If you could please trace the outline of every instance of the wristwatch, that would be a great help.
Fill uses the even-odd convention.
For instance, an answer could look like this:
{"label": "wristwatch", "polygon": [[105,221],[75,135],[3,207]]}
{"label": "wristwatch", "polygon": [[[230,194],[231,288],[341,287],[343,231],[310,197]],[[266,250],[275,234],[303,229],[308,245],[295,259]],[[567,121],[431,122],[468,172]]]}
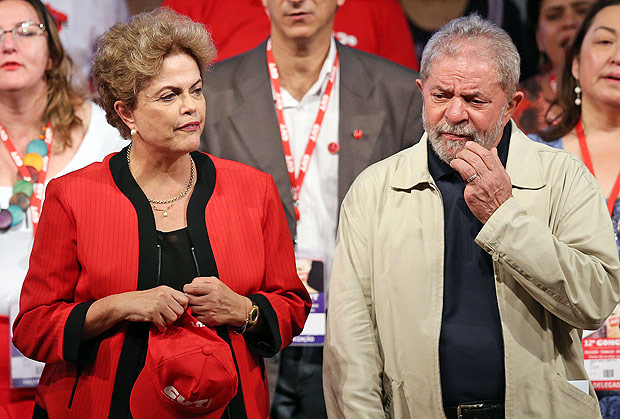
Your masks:
{"label": "wristwatch", "polygon": [[250,329],[255,326],[258,321],[260,312],[259,307],[255,304],[253,304],[250,310],[247,315],[247,325],[246,329]]}
{"label": "wristwatch", "polygon": [[258,321],[260,312],[258,305],[253,304],[249,311],[246,314],[245,324],[238,329],[234,329],[235,333],[239,334],[243,334],[246,330],[250,329],[255,326]]}

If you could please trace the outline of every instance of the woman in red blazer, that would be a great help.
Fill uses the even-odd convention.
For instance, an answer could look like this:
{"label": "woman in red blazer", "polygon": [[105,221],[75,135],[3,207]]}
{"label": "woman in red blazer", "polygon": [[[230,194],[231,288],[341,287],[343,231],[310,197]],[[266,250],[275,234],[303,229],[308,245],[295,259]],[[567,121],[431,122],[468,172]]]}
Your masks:
{"label": "woman in red blazer", "polygon": [[100,162],[49,183],[42,216],[20,302],[20,313],[14,325],[14,344],[27,356],[47,363],[37,390],[35,417],[130,417],[130,394],[145,361],[151,324],[162,332],[189,308],[197,320],[214,328],[230,349],[238,377],[238,389],[223,415],[235,418],[267,418],[269,405],[263,358],[274,355],[300,333],[310,308],[310,299],[296,273],[293,248],[278,193],[271,177],[250,167],[197,152],[205,114],[201,72],[210,65],[216,52],[205,28],[169,11],[158,11],[115,26],[101,39],[94,63],[94,75],[108,121],[133,142],[130,146]]}

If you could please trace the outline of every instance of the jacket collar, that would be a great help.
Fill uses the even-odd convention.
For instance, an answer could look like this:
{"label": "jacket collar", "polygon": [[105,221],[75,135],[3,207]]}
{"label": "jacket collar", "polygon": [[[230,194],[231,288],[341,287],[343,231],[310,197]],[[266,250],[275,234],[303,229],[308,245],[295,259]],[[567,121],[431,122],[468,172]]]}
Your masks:
{"label": "jacket collar", "polygon": [[336,41],[337,50],[340,57],[340,73],[347,76],[340,78],[341,90],[345,89],[353,95],[361,100],[365,100],[369,98],[374,88],[374,84],[365,67],[364,63],[359,59],[351,48],[348,48]]}
{"label": "jacket collar", "polygon": [[515,123],[511,119],[512,127],[512,131],[511,142],[506,169],[511,179],[513,187],[521,189],[540,189],[547,185],[543,173],[543,168],[534,142],[530,139],[517,127]]}
{"label": "jacket collar", "polygon": [[[159,286],[159,255],[157,246],[156,225],[152,208],[146,196],[135,180],[129,169],[127,158],[128,146],[111,157],[108,161],[113,179],[120,191],[124,194],[134,207],[138,225],[139,261],[138,279],[137,290],[143,290]],[[190,153],[196,164],[196,184],[188,203],[187,220],[191,241],[196,248],[198,257],[197,263],[201,275],[210,276],[217,276],[217,270],[206,229],[205,216],[205,209],[215,187],[216,173],[214,163],[208,155],[200,152]]]}
{"label": "jacket collar", "polygon": [[[511,119],[511,136],[506,169],[511,179],[512,187],[520,189],[540,189],[546,185],[543,175],[543,169],[533,142],[517,127]],[[428,169],[428,137],[426,131],[421,138],[420,142],[408,149],[398,153],[402,159],[397,165],[396,172],[390,182],[390,188],[406,190],[412,189],[423,184],[434,185],[434,181]],[[526,165],[528,170],[523,170]]]}

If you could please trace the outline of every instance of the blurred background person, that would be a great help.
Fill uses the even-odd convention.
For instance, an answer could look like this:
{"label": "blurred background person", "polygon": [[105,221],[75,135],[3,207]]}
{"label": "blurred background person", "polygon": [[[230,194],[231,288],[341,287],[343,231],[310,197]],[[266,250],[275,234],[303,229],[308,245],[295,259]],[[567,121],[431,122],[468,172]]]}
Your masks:
{"label": "blurred background person", "polygon": [[108,125],[101,109],[85,99],[84,93],[74,88],[71,83],[72,65],[62,47],[54,21],[49,12],[39,0],[1,0],[0,5],[0,138],[0,246],[0,264],[2,272],[0,283],[0,416],[4,413],[12,417],[32,417],[33,391],[29,389],[10,389],[9,362],[9,307],[18,302],[19,294],[26,272],[46,186],[49,180],[97,161],[126,144],[115,129]]}
{"label": "blurred background person", "polygon": [[[562,111],[557,123],[538,135],[529,135],[533,139],[570,152],[581,159],[598,180],[605,192],[620,256],[620,245],[618,221],[620,217],[620,56],[620,0],[606,0],[595,3],[576,34],[573,45],[568,49],[559,82],[557,99],[554,103],[558,105]],[[610,419],[620,417],[620,392],[598,391],[603,418]]]}
{"label": "blurred background person", "polygon": [[[333,30],[337,40],[344,45],[348,46],[378,55],[413,69],[418,69],[418,61],[414,52],[414,44],[404,15],[397,0],[347,0],[337,11]],[[270,35],[270,21],[260,0],[204,0],[199,2],[191,0],[164,0],[162,6],[170,8],[189,17],[193,20],[207,25],[218,51],[217,61],[221,61],[249,50],[260,44]]]}
{"label": "blurred background person", "polygon": [[[226,407],[225,418],[266,418],[269,405],[263,358],[281,350],[301,331],[310,308],[310,298],[296,274],[293,248],[276,186],[272,177],[239,163],[218,159],[196,151],[200,143],[206,105],[202,90],[202,74],[211,64],[216,52],[205,27],[167,9],[138,16],[128,23],[115,25],[101,38],[94,62],[94,77],[107,120],[126,138],[131,138],[131,144],[99,163],[51,182],[20,300],[20,312],[14,324],[14,344],[27,356],[46,363],[37,392],[35,415],[42,417],[128,418],[143,412],[130,408],[135,379],[142,372],[149,343],[149,330],[156,327],[160,332],[180,318],[189,306],[195,319],[213,328],[225,343],[223,355],[232,354],[237,371],[238,391]],[[185,404],[204,402],[176,387]],[[201,383],[209,380],[198,367],[194,379]]]}
{"label": "blurred background person", "polygon": [[74,63],[78,73],[79,80],[84,86],[88,86],[91,73],[92,57],[96,49],[97,41],[102,34],[110,27],[118,22],[125,21],[131,16],[127,4],[129,0],[108,0],[104,1],[92,0],[45,0],[46,4],[51,8],[61,23],[59,31],[60,39],[66,52]]}
{"label": "blurred background person", "polygon": [[[453,19],[475,13],[504,29],[511,37],[521,56],[528,51],[526,32],[521,20],[521,16],[518,8],[512,0],[399,0],[407,18],[412,36],[415,42],[416,59],[421,60],[423,50],[430,37],[440,28]],[[529,77],[534,72],[529,63],[522,60],[521,65],[521,78]]]}
{"label": "blurred background person", "polygon": [[74,75],[74,83],[89,87],[92,91],[91,74],[92,57],[96,49],[99,37],[110,27],[119,22],[125,22],[133,15],[155,9],[161,4],[161,0],[108,0],[104,1],[94,0],[47,0],[43,3],[47,6],[55,20],[61,42],[66,52],[72,60],[77,71]]}
{"label": "blurred background person", "polygon": [[557,121],[561,113],[561,109],[557,106],[551,107],[551,103],[556,99],[557,83],[557,77],[561,70],[565,55],[574,35],[594,0],[528,0],[527,7],[528,25],[530,29],[529,34],[532,38],[531,47],[531,53],[522,58],[536,64],[538,69],[538,74],[522,82],[520,88],[524,93],[524,99],[515,112],[513,118],[522,131],[529,133],[539,132]]}

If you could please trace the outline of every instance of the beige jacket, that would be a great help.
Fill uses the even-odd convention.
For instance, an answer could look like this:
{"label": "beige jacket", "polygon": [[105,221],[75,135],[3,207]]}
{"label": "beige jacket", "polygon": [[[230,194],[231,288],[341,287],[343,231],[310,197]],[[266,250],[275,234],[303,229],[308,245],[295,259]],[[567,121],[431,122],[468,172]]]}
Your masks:
{"label": "beige jacket", "polygon": [[[324,380],[325,396],[329,418],[443,418],[438,349],[443,299],[443,268],[444,236],[442,198],[428,170],[426,134],[420,143],[370,167],[359,176],[345,198],[341,212],[339,236],[331,282],[327,336],[324,358]],[[506,418],[574,418],[578,419],[601,418],[597,400],[591,384],[588,395],[568,382],[587,379],[580,341],[582,329],[594,329],[600,326],[620,299],[620,268],[610,219],[601,189],[585,167],[569,153],[532,142],[512,123],[513,127],[507,164],[513,187],[513,196],[496,211],[482,228],[475,241],[492,256],[505,350],[506,393]]]}

